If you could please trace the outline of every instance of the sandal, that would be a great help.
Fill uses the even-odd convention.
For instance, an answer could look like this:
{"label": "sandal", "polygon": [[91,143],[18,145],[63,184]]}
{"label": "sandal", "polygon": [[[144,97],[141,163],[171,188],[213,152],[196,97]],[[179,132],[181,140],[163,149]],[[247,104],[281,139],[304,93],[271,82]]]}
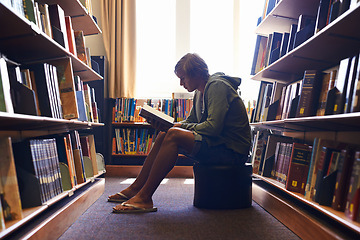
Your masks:
{"label": "sandal", "polygon": [[156,207],[146,208],[139,207],[135,205],[123,202],[121,205],[123,206],[130,207],[132,208],[130,209],[116,209],[114,206],[113,211],[113,213],[141,213],[156,212],[157,210],[157,208]]}
{"label": "sandal", "polygon": [[113,198],[115,197],[111,198],[109,195],[108,199],[108,202],[113,202],[122,203],[130,199],[124,194],[120,192],[115,194],[117,195],[116,196],[120,197],[118,198]]}

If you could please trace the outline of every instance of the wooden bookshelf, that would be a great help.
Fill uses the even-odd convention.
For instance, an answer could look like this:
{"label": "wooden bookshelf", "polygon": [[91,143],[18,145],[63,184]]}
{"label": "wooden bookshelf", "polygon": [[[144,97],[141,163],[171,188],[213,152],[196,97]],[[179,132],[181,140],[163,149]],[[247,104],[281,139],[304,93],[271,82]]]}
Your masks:
{"label": "wooden bookshelf", "polygon": [[[19,221],[14,221],[6,223],[6,229],[0,233],[0,239],[10,236],[11,238],[13,234],[18,235],[26,235],[27,238],[34,239],[48,239],[50,232],[52,238],[59,238],[74,221],[89,207],[101,196],[104,191],[105,185],[105,179],[96,179],[104,173],[100,173],[96,177],[89,179],[84,183],[71,190],[66,191],[50,201],[40,206],[31,208],[23,209],[23,219]],[[42,221],[33,223],[37,218],[41,218],[43,213],[49,211],[49,208],[55,205],[56,215],[51,215]],[[27,224],[31,224],[35,226],[29,231],[21,229]],[[79,194],[76,192],[87,185],[89,185],[86,191]],[[60,207],[56,207],[63,202],[70,202]],[[48,230],[50,229],[56,229],[55,232]],[[68,214],[72,214],[70,218]]]}
{"label": "wooden bookshelf", "polygon": [[[87,178],[84,183],[72,185],[72,189],[59,193],[59,183],[57,183],[56,190],[48,186],[48,191],[55,191],[51,198],[41,199],[39,206],[28,208],[24,206],[16,205],[17,214],[23,215],[16,220],[5,221],[5,229],[0,230],[0,238],[25,239],[44,239],[57,238],[94,202],[99,198],[104,191],[104,180],[102,176],[106,170],[100,170],[94,176]],[[23,66],[38,63],[50,63],[59,59],[70,58],[74,75],[79,75],[82,81],[99,80],[103,78],[83,62],[39,29],[35,24],[2,3],[0,3],[0,58],[6,58],[12,64]],[[103,123],[88,122],[22,114],[4,112],[0,112],[0,136],[8,141],[6,147],[10,160],[1,159],[2,168],[5,164],[12,165],[2,169],[2,174],[10,169],[13,175],[8,175],[12,182],[20,178],[14,171],[16,160],[10,146],[25,139],[39,137],[44,138],[51,137],[53,141],[55,135],[81,130],[91,132],[93,128],[105,126]],[[84,8],[79,0],[40,0],[39,3],[58,4],[64,9],[66,15],[73,16],[74,30],[83,30],[85,35],[98,34],[102,32],[89,12]],[[40,188],[41,181],[34,181],[34,188]],[[7,192],[21,192],[10,184],[11,190]],[[55,88],[55,81],[48,85]],[[16,200],[10,202],[21,202],[17,195]],[[33,173],[28,173],[32,178],[36,179]],[[50,175],[58,181],[58,176]],[[56,150],[52,149],[54,156]],[[1,177],[5,179],[7,175]]]}
{"label": "wooden bookshelf", "polygon": [[330,207],[319,205],[318,203],[305,199],[305,198],[302,194],[289,191],[285,189],[285,185],[273,179],[261,176],[257,174],[254,174],[254,177],[258,179],[254,181],[258,181],[260,180],[273,187],[279,190],[284,194],[308,206],[313,210],[318,212],[324,215],[329,219],[331,219],[335,221],[339,224],[347,228],[351,231],[353,231],[356,233],[360,233],[360,222],[350,221],[345,216],[344,212],[340,212],[335,210]]}
{"label": "wooden bookshelf", "polygon": [[55,0],[39,0],[38,2],[42,3],[53,4],[58,4],[60,5],[63,10],[64,8],[65,15],[73,17],[72,18],[73,28],[75,31],[80,30],[84,31],[84,35],[92,35],[101,33],[101,30],[97,24],[94,20],[92,16],[86,8],[81,4],[79,0],[61,0],[63,1]]}
{"label": "wooden bookshelf", "polygon": [[5,22],[10,22],[13,24],[5,24],[1,26],[0,37],[0,51],[7,56],[11,56],[11,60],[24,63],[31,63],[42,62],[45,60],[52,60],[60,58],[70,57],[72,61],[73,65],[74,74],[79,75],[82,80],[89,81],[102,79],[101,76],[63,47],[40,30],[36,25],[25,18],[18,15],[4,5],[0,4],[0,22],[7,23]]}
{"label": "wooden bookshelf", "polygon": [[[252,77],[253,80],[268,81],[272,82],[277,81],[285,83],[289,83],[302,77],[304,73],[304,69],[309,69],[320,70],[332,67],[359,49],[360,32],[355,29],[354,23],[360,22],[360,4],[355,8],[349,10],[343,14],[305,42],[296,48],[289,52],[287,54]],[[316,13],[319,1],[310,1],[312,0],[294,2],[290,0],[282,0],[274,9],[272,12],[286,13],[289,11],[296,9],[297,17],[302,12],[314,12]],[[262,32],[262,24],[271,27],[273,18],[270,14],[261,25],[259,25],[257,32]],[[289,21],[285,25],[288,29],[284,31],[289,31]],[[282,31],[276,28],[270,31]],[[271,30],[264,30],[266,34]],[[289,7],[295,4],[297,7]],[[281,7],[286,4],[286,8]],[[294,18],[296,15],[292,15]]]}
{"label": "wooden bookshelf", "polygon": [[[360,2],[352,7],[307,40],[265,68],[261,70],[252,77],[253,80],[288,84],[302,79],[305,71],[311,69],[322,71],[338,66],[341,60],[357,54],[359,50],[360,33],[355,23],[360,22]],[[347,218],[344,212],[337,211],[329,207],[320,205],[316,202],[305,199],[303,195],[286,190],[284,185],[273,179],[254,174],[253,189],[253,200],[267,210],[302,239],[358,239],[360,235],[360,224]],[[251,123],[251,127],[255,130],[271,130],[285,136],[289,136],[307,142],[313,142],[315,137],[353,144],[360,144],[359,134],[360,130],[360,112],[322,116],[317,116],[298,118],[290,118],[279,120]],[[289,32],[291,24],[297,24],[297,18],[302,14],[316,16],[320,0],[309,0],[301,1],[281,0],[256,28],[256,33],[260,35],[266,35],[276,32]]]}

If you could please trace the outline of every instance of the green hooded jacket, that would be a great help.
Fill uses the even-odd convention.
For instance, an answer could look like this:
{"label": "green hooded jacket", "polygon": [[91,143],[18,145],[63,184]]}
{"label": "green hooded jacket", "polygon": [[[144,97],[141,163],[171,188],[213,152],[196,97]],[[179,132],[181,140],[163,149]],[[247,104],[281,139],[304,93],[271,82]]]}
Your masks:
{"label": "green hooded jacket", "polygon": [[193,107],[188,118],[182,122],[181,127],[190,130],[194,131],[201,135],[207,142],[209,146],[214,146],[224,144],[230,149],[231,149],[238,153],[248,155],[251,144],[251,136],[249,122],[245,106],[242,100],[239,96],[237,92],[238,87],[241,83],[241,79],[224,75],[223,73],[215,73],[209,77],[209,79],[205,87],[203,101],[201,92],[196,90],[193,100]]}

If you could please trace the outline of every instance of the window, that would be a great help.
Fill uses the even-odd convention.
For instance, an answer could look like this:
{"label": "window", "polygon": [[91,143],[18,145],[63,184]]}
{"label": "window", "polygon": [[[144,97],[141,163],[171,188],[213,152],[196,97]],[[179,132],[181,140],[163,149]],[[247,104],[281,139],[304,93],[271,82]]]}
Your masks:
{"label": "window", "polygon": [[242,80],[241,88],[244,101],[257,99],[259,82],[250,79],[250,72],[256,36],[254,32],[256,25],[257,19],[261,14],[263,7],[263,0],[248,1],[244,0],[225,0],[221,1],[215,0],[137,0],[137,83],[136,98],[170,98],[172,92],[187,92],[179,85],[179,81],[173,71],[176,63],[186,52],[196,52],[207,62],[210,74],[220,71],[233,76],[240,76]]}

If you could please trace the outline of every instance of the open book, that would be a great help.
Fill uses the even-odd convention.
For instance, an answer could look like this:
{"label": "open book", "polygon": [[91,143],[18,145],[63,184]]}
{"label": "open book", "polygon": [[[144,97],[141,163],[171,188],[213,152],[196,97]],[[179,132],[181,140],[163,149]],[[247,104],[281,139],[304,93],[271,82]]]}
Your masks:
{"label": "open book", "polygon": [[143,107],[141,109],[139,113],[140,116],[146,119],[147,119],[148,122],[155,121],[159,122],[164,129],[168,129],[172,127],[174,124],[174,118],[154,108],[153,108],[145,103]]}

